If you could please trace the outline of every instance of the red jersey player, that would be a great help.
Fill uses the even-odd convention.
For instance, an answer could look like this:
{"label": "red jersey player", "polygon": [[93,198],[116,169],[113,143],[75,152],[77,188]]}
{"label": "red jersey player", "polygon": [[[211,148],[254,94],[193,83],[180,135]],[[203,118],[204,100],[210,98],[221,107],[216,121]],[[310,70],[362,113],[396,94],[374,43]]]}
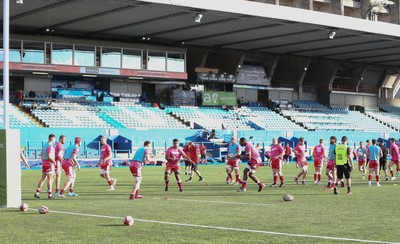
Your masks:
{"label": "red jersey player", "polygon": [[193,142],[189,142],[188,150],[189,154],[187,154],[192,161],[191,167],[190,178],[185,182],[192,182],[192,178],[195,172],[198,177],[199,177],[199,181],[203,181],[203,176],[202,178],[201,174],[198,169],[199,159],[199,155],[200,151],[198,146],[194,143]]}
{"label": "red jersey player", "polygon": [[257,183],[259,187],[258,191],[261,192],[264,188],[265,190],[265,184],[264,184],[256,177],[255,173],[261,162],[261,158],[257,149],[251,143],[246,141],[244,137],[240,138],[240,145],[245,147],[245,155],[237,155],[237,158],[242,159],[249,159],[248,164],[244,170],[243,173],[243,180],[241,181],[242,187],[237,191],[242,192],[246,192],[247,180],[249,176],[253,181]]}
{"label": "red jersey player", "polygon": [[294,151],[298,165],[301,169],[301,171],[295,178],[295,180],[296,184],[300,184],[298,182],[299,177],[303,176],[302,177],[302,184],[305,185],[305,181],[308,170],[308,166],[305,155],[305,148],[304,139],[305,138],[301,137],[298,144],[295,148]]}
{"label": "red jersey player", "polygon": [[56,160],[55,167],[55,181],[56,187],[55,194],[57,194],[58,195],[60,190],[61,172],[61,166],[64,155],[64,146],[66,139],[67,138],[63,135],[62,134],[59,138],[59,140],[55,145],[54,147],[55,151],[55,162]]}
{"label": "red jersey player", "polygon": [[236,185],[240,182],[239,169],[239,165],[240,161],[237,157],[241,152],[241,146],[237,142],[235,138],[231,138],[231,142],[228,144],[227,151],[227,160],[226,171],[227,175],[226,180],[226,184],[234,183],[233,182],[232,173],[234,170],[235,174],[235,180],[234,184]]}
{"label": "red jersey player", "polygon": [[64,194],[68,187],[70,188],[69,195],[73,197],[75,197],[79,195],[74,192],[74,186],[76,178],[75,167],[76,166],[80,171],[80,165],[78,161],[77,160],[77,156],[79,152],[79,147],[81,144],[82,139],[80,137],[76,137],[73,145],[70,146],[66,149],[63,161],[62,162],[62,167],[65,172],[66,178],[67,178],[58,196],[62,198],[66,198]]}
{"label": "red jersey player", "polygon": [[398,173],[399,171],[399,156],[400,158],[399,151],[399,147],[396,145],[395,140],[396,139],[392,138],[390,140],[391,145],[390,146],[390,153],[392,157],[390,162],[389,165],[390,173],[392,177],[391,180],[395,180],[396,179],[393,172],[393,165],[396,165],[396,169]]}
{"label": "red jersey player", "polygon": [[107,190],[115,190],[115,186],[117,181],[117,179],[113,178],[110,176],[110,172],[112,168],[113,163],[111,157],[112,159],[112,152],[111,148],[107,143],[107,138],[103,136],[100,138],[101,148],[101,157],[99,162],[100,166],[100,175],[101,177],[106,179],[109,185],[109,189]]}
{"label": "red jersey player", "polygon": [[173,142],[173,146],[167,149],[166,153],[165,154],[165,158],[167,161],[164,178],[165,180],[165,191],[168,191],[169,187],[169,176],[173,170],[179,187],[180,192],[184,191],[183,190],[182,187],[182,182],[179,175],[180,173],[180,165],[179,165],[181,157],[183,157],[183,158],[191,163],[193,163],[193,161],[183,152],[181,148],[179,148],[179,140],[174,138]]}
{"label": "red jersey player", "polygon": [[313,151],[314,163],[315,172],[314,173],[314,183],[320,185],[321,185],[321,175],[323,163],[323,159],[327,158],[326,157],[325,154],[324,141],[325,140],[321,139],[319,141],[320,144],[314,147]]}
{"label": "red jersey player", "polygon": [[35,197],[40,199],[40,192],[44,182],[47,178],[48,195],[49,200],[50,199],[54,199],[53,195],[52,194],[52,183],[54,171],[55,159],[55,153],[53,145],[55,141],[55,135],[51,133],[48,137],[48,142],[43,145],[42,150],[41,156],[42,162],[42,175],[35,193],[34,196]]}
{"label": "red jersey player", "polygon": [[203,142],[202,145],[200,147],[200,155],[201,163],[203,164],[207,164],[206,151],[207,149],[205,145],[204,144]]}
{"label": "red jersey player", "polygon": [[277,185],[277,180],[279,176],[281,184],[280,182],[279,188],[284,186],[284,178],[282,172],[282,163],[284,152],[284,148],[278,142],[276,138],[272,138],[272,144],[273,144],[270,150],[271,152],[270,157],[272,170],[273,172],[273,184],[269,187],[276,187]]}
{"label": "red jersey player", "polygon": [[290,160],[290,155],[292,154],[292,150],[289,144],[286,144],[285,148],[284,161],[288,164]]}

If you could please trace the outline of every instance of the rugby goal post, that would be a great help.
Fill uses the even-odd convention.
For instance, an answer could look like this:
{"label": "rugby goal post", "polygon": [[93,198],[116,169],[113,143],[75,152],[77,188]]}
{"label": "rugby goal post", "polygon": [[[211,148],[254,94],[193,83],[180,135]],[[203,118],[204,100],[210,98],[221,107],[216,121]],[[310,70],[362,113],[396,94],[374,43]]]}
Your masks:
{"label": "rugby goal post", "polygon": [[18,207],[21,203],[21,177],[20,152],[20,131],[15,129],[0,129],[0,208],[11,208]]}

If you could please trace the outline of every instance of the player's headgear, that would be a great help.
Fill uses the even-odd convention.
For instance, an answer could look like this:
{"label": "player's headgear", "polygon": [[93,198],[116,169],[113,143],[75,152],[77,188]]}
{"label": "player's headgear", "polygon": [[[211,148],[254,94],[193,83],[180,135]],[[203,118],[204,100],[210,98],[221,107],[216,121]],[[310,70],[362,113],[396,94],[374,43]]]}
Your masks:
{"label": "player's headgear", "polygon": [[75,144],[79,144],[82,140],[81,137],[76,137],[75,140]]}

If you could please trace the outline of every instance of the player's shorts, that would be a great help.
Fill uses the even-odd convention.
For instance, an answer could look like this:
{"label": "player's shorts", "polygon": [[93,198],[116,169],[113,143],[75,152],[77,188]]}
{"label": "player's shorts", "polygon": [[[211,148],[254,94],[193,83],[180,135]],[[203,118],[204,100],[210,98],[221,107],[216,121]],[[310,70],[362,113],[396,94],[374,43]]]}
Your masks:
{"label": "player's shorts", "polygon": [[62,164],[61,160],[56,160],[55,168],[54,171],[55,169],[55,174],[60,174],[61,173],[62,165],[60,164]]}
{"label": "player's shorts", "polygon": [[251,173],[256,173],[257,168],[258,170],[259,165],[258,163],[254,163],[256,164],[252,163],[253,164],[248,163],[249,164],[245,167],[250,170],[248,171]]}
{"label": "player's shorts", "polygon": [[191,166],[191,163],[190,162],[185,160],[184,163],[185,161],[185,167]]}
{"label": "player's shorts", "polygon": [[387,168],[387,159],[385,158],[380,158],[379,162],[380,170],[386,170]]}
{"label": "player's shorts", "polygon": [[322,159],[314,159],[314,167],[322,167]]}
{"label": "player's shorts", "polygon": [[100,174],[105,174],[109,172],[110,170],[111,172],[112,165],[108,164],[102,164],[100,167]]}
{"label": "player's shorts", "polygon": [[326,168],[328,170],[335,170],[336,165],[335,160],[329,160],[327,165]]}
{"label": "player's shorts", "polygon": [[62,164],[62,168],[64,171],[66,176],[69,177],[74,176],[75,174],[74,166],[72,162],[69,160],[63,160],[61,166]]}
{"label": "player's shorts", "polygon": [[286,161],[289,161],[289,155],[283,155],[283,159]]}
{"label": "player's shorts", "polygon": [[197,162],[193,162],[195,163],[191,164],[191,171],[197,171],[198,169],[198,163]]}
{"label": "player's shorts", "polygon": [[399,165],[399,160],[397,159],[391,159],[391,160],[395,165]]}
{"label": "player's shorts", "polygon": [[298,161],[298,165],[299,164],[301,169],[304,171],[308,171],[308,163],[305,161]]}
{"label": "player's shorts", "polygon": [[370,169],[375,168],[379,168],[379,162],[376,160],[370,160],[369,163],[369,167]]}
{"label": "player's shorts", "polygon": [[279,169],[277,170],[281,169],[282,165],[282,160],[280,159],[275,159],[277,160],[272,160],[271,165],[272,169]]}
{"label": "player's shorts", "polygon": [[343,175],[346,179],[350,179],[351,174],[350,167],[348,163],[347,163],[343,165],[336,165],[337,169],[337,178],[341,180],[342,178],[343,180]]}
{"label": "player's shorts", "polygon": [[200,157],[200,159],[206,159],[206,154],[201,154]]}
{"label": "player's shorts", "polygon": [[358,159],[358,165],[360,166],[364,165],[366,161],[364,160],[366,159]]}
{"label": "player's shorts", "polygon": [[227,167],[230,166],[234,168],[240,167],[239,166],[239,160],[235,159],[231,160],[228,160],[227,165]]}
{"label": "player's shorts", "polygon": [[142,164],[140,162],[136,161],[132,161],[130,164],[130,170],[133,176],[136,177],[142,177]]}
{"label": "player's shorts", "polygon": [[52,162],[48,160],[42,160],[42,173],[50,174],[54,174],[54,166],[53,162]]}
{"label": "player's shorts", "polygon": [[180,165],[178,164],[168,164],[167,162],[166,167],[166,171],[173,171],[175,172],[180,170]]}

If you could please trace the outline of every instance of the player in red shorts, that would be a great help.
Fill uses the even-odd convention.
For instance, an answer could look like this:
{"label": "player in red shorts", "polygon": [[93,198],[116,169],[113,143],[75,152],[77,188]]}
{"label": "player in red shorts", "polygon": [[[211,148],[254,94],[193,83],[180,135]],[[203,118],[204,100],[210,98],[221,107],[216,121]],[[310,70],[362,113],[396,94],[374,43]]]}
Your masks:
{"label": "player in red shorts", "polygon": [[[226,171],[227,175],[226,180],[226,184],[228,184],[232,183],[236,185],[238,185],[240,181],[239,170],[239,165],[240,161],[237,157],[241,152],[241,146],[237,142],[235,138],[231,138],[231,142],[228,144],[227,151],[227,160]],[[232,174],[233,170],[235,173],[235,181],[233,181]]]}
{"label": "player in red shorts", "polygon": [[247,165],[243,172],[243,180],[241,181],[242,187],[237,191],[242,192],[246,192],[247,180],[249,176],[253,181],[257,183],[259,187],[258,191],[261,192],[264,188],[265,190],[265,184],[264,184],[256,177],[255,173],[261,162],[261,158],[258,151],[257,150],[251,143],[246,141],[246,139],[242,137],[239,142],[241,146],[245,146],[245,155],[237,155],[237,158],[241,159],[245,159],[249,160]]}
{"label": "player in red shorts", "polygon": [[389,165],[390,173],[392,177],[391,180],[395,180],[396,179],[393,172],[393,165],[396,165],[396,169],[398,173],[399,171],[399,156],[400,158],[399,151],[399,147],[396,145],[395,140],[396,139],[392,138],[390,140],[391,145],[390,146],[390,153],[392,157],[390,162]]}
{"label": "player in red shorts", "polygon": [[65,151],[64,158],[62,162],[62,167],[65,173],[67,179],[66,180],[63,186],[63,187],[59,193],[58,196],[62,198],[67,198],[64,194],[68,188],[69,186],[69,195],[73,197],[75,197],[79,195],[74,192],[74,187],[76,178],[75,167],[77,167],[79,172],[80,168],[80,165],[78,161],[77,162],[77,157],[79,152],[79,148],[81,144],[82,139],[80,137],[76,137],[74,143],[74,145],[69,146]]}
{"label": "player in red shorts", "polygon": [[139,194],[140,187],[142,179],[142,164],[150,163],[154,162],[154,158],[151,155],[150,149],[151,147],[151,142],[149,141],[145,141],[143,146],[142,148],[138,148],[130,164],[130,170],[135,180],[132,191],[129,198],[130,200],[139,199],[143,198],[143,196]]}
{"label": "player in red shorts", "polygon": [[324,140],[322,139],[319,140],[319,145],[315,146],[313,150],[314,166],[315,170],[314,175],[314,183],[319,185],[323,184],[321,182],[321,175],[323,163],[323,161],[326,157],[325,155]]}
{"label": "player in red shorts", "polygon": [[[184,163],[185,161],[185,175],[191,175],[191,165],[189,161],[185,160]],[[183,152],[187,155],[189,155],[190,151],[189,153],[190,149],[189,146],[190,142],[186,142],[186,145],[182,148]]]}
{"label": "player in red shorts", "polygon": [[306,160],[305,153],[305,148],[304,139],[305,138],[301,137],[297,146],[295,147],[294,152],[295,153],[297,162],[301,169],[301,171],[295,178],[296,185],[297,184],[299,184],[298,180],[302,175],[302,184],[305,185],[307,172],[308,172],[308,164]]}
{"label": "player in red shorts", "polygon": [[64,145],[66,141],[66,137],[63,135],[62,134],[59,138],[59,140],[55,145],[54,147],[55,151],[55,162],[56,160],[55,168],[55,181],[56,187],[55,194],[58,195],[60,190],[61,172],[61,166],[64,155]]}
{"label": "player in red shorts", "polygon": [[117,181],[117,179],[113,178],[110,176],[110,172],[112,168],[113,163],[111,157],[112,159],[112,152],[111,148],[107,143],[107,138],[103,136],[100,138],[101,148],[101,157],[99,162],[100,166],[100,175],[101,177],[106,179],[108,184],[109,184],[109,189],[107,190],[115,190],[115,186]]}
{"label": "player in red shorts", "polygon": [[169,176],[173,171],[177,182],[180,192],[182,192],[183,191],[182,186],[182,182],[180,178],[180,165],[179,165],[181,157],[190,162],[190,163],[194,163],[182,150],[179,146],[179,140],[174,138],[173,142],[173,146],[167,149],[166,153],[165,154],[165,158],[167,161],[164,178],[165,180],[165,191],[168,191],[169,187]]}
{"label": "player in red shorts", "polygon": [[367,154],[368,159],[369,157],[369,163],[368,165],[369,169],[368,182],[368,186],[371,186],[372,177],[373,173],[375,173],[377,186],[381,186],[380,184],[379,165],[379,158],[383,156],[381,148],[376,145],[377,141],[376,139],[372,139],[372,145],[370,145]]}
{"label": "player in red shorts", "polygon": [[363,177],[363,179],[365,179],[366,169],[367,148],[363,146],[363,142],[361,140],[360,143],[360,147],[357,149],[356,154],[356,155],[358,159],[358,168],[361,173],[362,171]]}
{"label": "player in red shorts", "polygon": [[273,172],[273,184],[269,187],[276,187],[278,178],[279,177],[281,183],[280,183],[279,187],[283,187],[284,185],[284,177],[282,173],[282,165],[283,161],[284,149],[275,137],[272,140],[272,145],[270,150],[271,152],[270,156],[272,172]]}
{"label": "player in red shorts", "polygon": [[43,145],[41,154],[42,164],[42,175],[40,180],[39,181],[38,186],[34,195],[36,198],[40,199],[40,192],[45,180],[47,179],[48,195],[48,199],[54,199],[54,198],[52,194],[52,184],[54,172],[55,158],[55,153],[53,145],[54,145],[55,139],[55,135],[51,133],[48,137],[48,142]]}

